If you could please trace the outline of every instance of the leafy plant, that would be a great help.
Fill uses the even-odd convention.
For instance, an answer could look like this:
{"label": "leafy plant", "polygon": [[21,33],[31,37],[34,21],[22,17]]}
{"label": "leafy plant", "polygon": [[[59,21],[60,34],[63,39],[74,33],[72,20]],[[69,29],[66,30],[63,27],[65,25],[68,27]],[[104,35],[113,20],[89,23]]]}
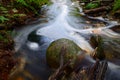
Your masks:
{"label": "leafy plant", "polygon": [[3,16],[0,16],[0,22],[3,23],[6,21],[9,21],[9,19]]}
{"label": "leafy plant", "polygon": [[[0,15],[0,23],[5,24],[7,23],[8,25],[8,23],[12,24],[13,23],[13,24],[16,22],[24,23],[24,21],[27,17],[31,17],[37,14],[38,16],[38,11],[39,11],[42,5],[47,4],[51,1],[47,0],[7,0],[6,4],[4,4],[2,3],[6,1],[3,1],[5,0],[1,1],[0,6],[0,12],[1,10]],[[9,5],[6,6],[7,2]],[[26,14],[30,14],[31,15],[26,15]],[[9,22],[12,22],[12,23],[11,23]]]}
{"label": "leafy plant", "polygon": [[7,10],[5,7],[1,6],[0,5],[0,10],[5,11]]}
{"label": "leafy plant", "polygon": [[120,9],[120,0],[115,0],[113,7],[113,11],[118,11],[116,10]]}
{"label": "leafy plant", "polygon": [[29,6],[28,5],[25,0],[16,0],[16,2],[20,3],[25,6]]}
{"label": "leafy plant", "polygon": [[37,13],[37,10],[41,8],[42,5],[47,4],[51,1],[47,0],[16,0],[16,1],[19,5],[18,4],[19,8],[21,6],[22,7],[23,6],[29,9],[30,9],[35,13]]}
{"label": "leafy plant", "polygon": [[91,3],[93,2],[89,3],[84,7],[87,9],[91,9],[99,7],[99,3]]}

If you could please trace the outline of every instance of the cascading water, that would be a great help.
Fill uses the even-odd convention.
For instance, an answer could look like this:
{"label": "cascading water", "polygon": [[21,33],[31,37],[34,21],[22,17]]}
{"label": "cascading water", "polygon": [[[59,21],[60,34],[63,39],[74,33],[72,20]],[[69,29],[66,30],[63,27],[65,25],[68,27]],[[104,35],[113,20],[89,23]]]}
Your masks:
{"label": "cascading water", "polygon": [[[20,32],[15,39],[17,45],[16,46],[16,52],[17,52],[15,56],[19,56],[20,58],[20,64],[15,68],[19,68],[10,75],[15,77],[13,79],[15,80],[16,78],[17,77],[24,77],[25,80],[29,80],[27,79],[34,80],[47,80],[49,75],[50,75],[51,70],[49,68],[46,63],[45,54],[45,52],[50,43],[55,40],[62,38],[66,38],[74,41],[75,43],[89,54],[94,50],[90,45],[87,39],[86,40],[86,36],[88,36],[92,34],[99,34],[111,37],[120,37],[119,34],[118,34],[108,29],[113,25],[115,24],[111,23],[107,26],[106,24],[106,27],[93,28],[92,25],[93,24],[88,24],[86,23],[87,19],[82,16],[79,15],[75,16],[83,10],[79,6],[75,5],[79,3],[75,2],[73,2],[69,0],[52,0],[53,4],[47,8],[48,10],[46,14],[48,22],[30,25],[27,28],[20,30]],[[116,80],[120,80],[120,78],[118,74],[120,73],[119,66],[115,65],[110,63],[109,65],[111,66],[110,69],[114,69],[114,71],[108,72],[107,78],[109,78],[105,80],[115,80],[109,77],[113,74],[116,74],[116,76],[112,77],[116,79]],[[77,13],[76,8],[80,10]],[[116,71],[116,70],[118,70],[117,74]]]}

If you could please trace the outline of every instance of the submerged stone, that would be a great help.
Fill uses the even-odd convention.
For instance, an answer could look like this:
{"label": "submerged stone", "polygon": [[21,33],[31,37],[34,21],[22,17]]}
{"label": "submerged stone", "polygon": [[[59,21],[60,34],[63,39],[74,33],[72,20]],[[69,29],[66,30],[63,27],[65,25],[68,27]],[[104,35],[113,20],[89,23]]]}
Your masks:
{"label": "submerged stone", "polygon": [[44,45],[42,44],[47,43],[51,42],[51,39],[42,35],[38,35],[37,36],[36,31],[32,31],[28,36],[27,39],[28,41],[33,42],[39,43],[39,45]]}
{"label": "submerged stone", "polygon": [[65,51],[64,49],[63,54],[64,52],[63,57],[63,64],[67,63],[70,59],[71,61],[71,62],[69,66],[69,68],[73,69],[74,65],[75,67],[75,62],[76,62],[78,57],[82,52],[81,48],[72,41],[67,39],[61,38],[63,39],[59,39],[51,43],[47,50],[46,56],[47,62],[50,67],[55,69],[59,67],[60,66],[60,62],[61,58],[60,59],[61,53],[61,51],[64,46]]}

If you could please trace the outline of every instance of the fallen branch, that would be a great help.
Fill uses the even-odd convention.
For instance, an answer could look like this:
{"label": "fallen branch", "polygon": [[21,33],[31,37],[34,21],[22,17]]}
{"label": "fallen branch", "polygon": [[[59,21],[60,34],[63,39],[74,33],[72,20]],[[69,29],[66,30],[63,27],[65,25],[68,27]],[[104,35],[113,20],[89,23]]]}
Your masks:
{"label": "fallen branch", "polygon": [[104,11],[107,11],[111,8],[108,6],[103,6],[98,8],[87,10],[85,10],[84,13],[87,14],[96,13]]}
{"label": "fallen branch", "polygon": [[60,75],[64,73],[64,69],[71,63],[71,60],[70,60],[66,63],[64,65],[64,58],[63,58],[66,52],[66,48],[64,47],[63,46],[60,52],[60,65],[58,69],[50,76],[48,80],[57,80],[57,79]]}

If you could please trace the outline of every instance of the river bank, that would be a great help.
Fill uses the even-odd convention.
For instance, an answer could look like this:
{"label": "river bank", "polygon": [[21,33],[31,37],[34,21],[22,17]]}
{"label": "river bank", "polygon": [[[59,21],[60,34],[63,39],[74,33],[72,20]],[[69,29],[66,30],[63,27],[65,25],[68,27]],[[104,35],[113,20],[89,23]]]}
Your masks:
{"label": "river bank", "polygon": [[[16,65],[17,61],[18,60],[15,60],[13,56],[15,53],[14,47],[15,43],[14,45],[13,35],[17,35],[12,31],[16,28],[20,28],[22,25],[26,25],[29,24],[34,21],[35,21],[39,18],[41,17],[42,13],[45,13],[41,11],[41,6],[49,3],[49,1],[47,0],[42,1],[40,0],[36,1],[32,0],[30,1],[24,0],[20,1],[22,0],[0,0],[0,80],[8,80],[8,77],[10,73],[12,68]],[[33,6],[34,4],[34,8]]]}
{"label": "river bank", "polygon": [[83,11],[86,15],[94,17],[103,17],[105,19],[109,19],[111,21],[116,21],[120,22],[120,15],[119,17],[120,13],[120,9],[119,11],[120,8],[118,4],[120,1],[118,0],[114,1],[116,0],[108,0],[110,1],[106,0],[108,1],[104,0],[98,0],[100,1],[95,0],[89,1],[91,0],[81,0],[80,3],[80,4],[83,8]]}

